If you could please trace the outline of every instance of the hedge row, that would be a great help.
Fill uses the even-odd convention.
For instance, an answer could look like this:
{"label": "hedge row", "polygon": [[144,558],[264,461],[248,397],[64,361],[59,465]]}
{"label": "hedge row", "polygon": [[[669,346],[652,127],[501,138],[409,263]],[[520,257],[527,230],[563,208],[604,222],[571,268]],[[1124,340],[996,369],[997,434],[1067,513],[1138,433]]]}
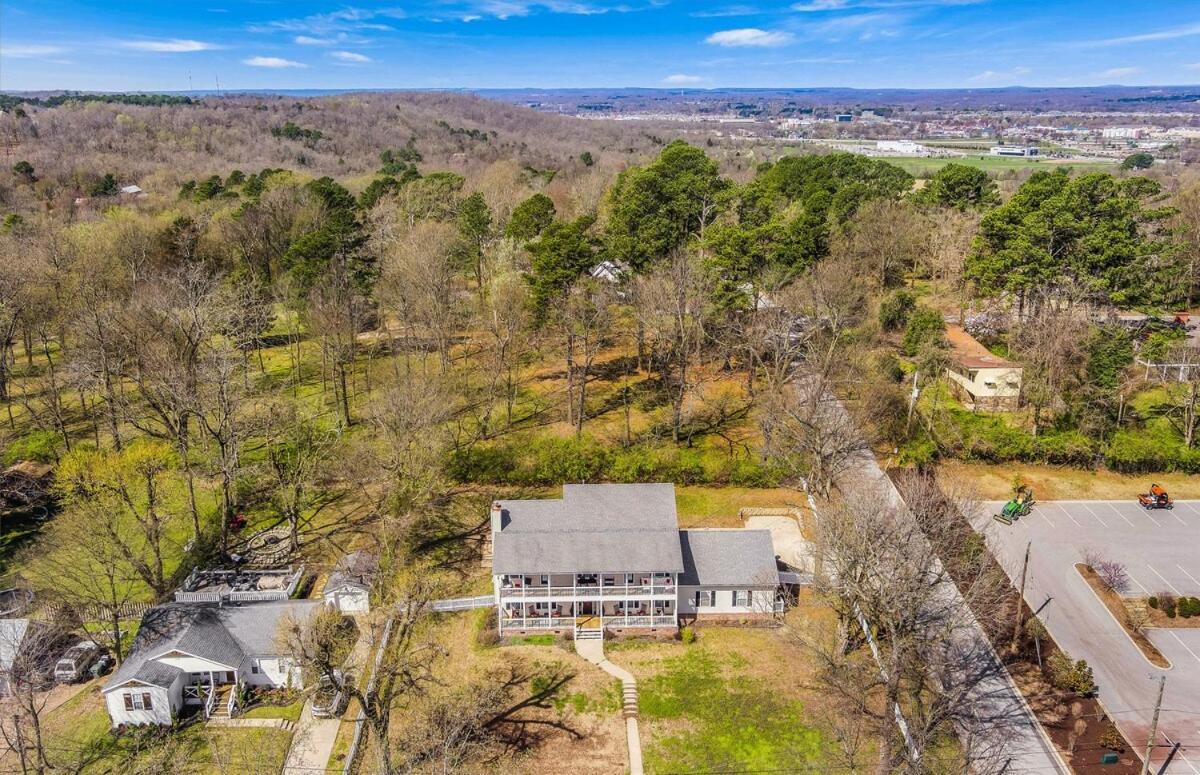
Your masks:
{"label": "hedge row", "polygon": [[948,409],[945,420],[936,427],[936,441],[923,437],[911,441],[902,448],[904,462],[917,464],[928,463],[938,456],[1000,463],[1016,461],[1092,467],[1102,464],[1112,470],[1127,473],[1168,472],[1200,473],[1200,448],[1187,448],[1173,435],[1161,429],[1149,428],[1117,431],[1107,443],[1090,438],[1076,429],[1045,429],[1038,436],[1009,424],[1004,418],[957,409]]}
{"label": "hedge row", "polygon": [[752,459],[665,445],[640,444],[627,448],[609,448],[588,437],[576,439],[536,438],[528,441],[478,446],[455,453],[449,461],[448,472],[456,481],[521,486],[557,485],[566,482],[625,482],[670,481],[682,484],[726,484],[749,487],[776,487],[783,476],[780,470]]}

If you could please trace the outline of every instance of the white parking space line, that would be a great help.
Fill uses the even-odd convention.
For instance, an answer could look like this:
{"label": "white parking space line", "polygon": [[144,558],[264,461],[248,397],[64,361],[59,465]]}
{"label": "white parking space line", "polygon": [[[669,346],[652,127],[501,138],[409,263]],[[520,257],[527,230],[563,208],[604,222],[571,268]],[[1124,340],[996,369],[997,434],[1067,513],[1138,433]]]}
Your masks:
{"label": "white parking space line", "polygon": [[1200,507],[1195,504],[1191,503],[1177,503],[1174,505],[1178,508],[1182,507],[1186,509],[1190,514],[1195,515],[1200,514]]}
{"label": "white parking space line", "polygon": [[1177,588],[1152,566],[1147,563],[1147,567],[1165,583],[1177,595],[1183,596],[1183,593]]}
{"label": "white parking space line", "polygon": [[1200,580],[1198,580],[1190,573],[1180,565],[1176,564],[1176,567],[1182,572],[1194,583],[1200,588]]}
{"label": "white parking space line", "polygon": [[1127,517],[1119,510],[1114,507],[1110,504],[1105,504],[1111,509],[1122,519],[1131,527],[1136,527],[1136,524]]}
{"label": "white parking space line", "polygon": [[1151,594],[1148,588],[1139,581],[1132,573],[1127,570],[1126,572],[1132,582],[1136,585],[1147,595]]}
{"label": "white parking space line", "polygon": [[1043,512],[1042,508],[1034,508],[1032,513],[1036,514],[1044,519],[1051,528],[1055,528],[1054,523],[1049,520]]}
{"label": "white parking space line", "polygon": [[[1161,527],[1163,525],[1146,511],[1145,516],[1157,526]],[[1124,518],[1124,514],[1114,506],[1108,504],[1111,509],[1115,512],[1119,514]],[[1131,526],[1135,523],[1130,522]],[[1129,521],[1127,517],[1125,521]]]}
{"label": "white parking space line", "polygon": [[1176,633],[1170,630],[1166,630],[1170,635],[1175,638],[1180,645],[1200,663],[1200,655],[1198,655],[1181,639],[1179,637]]}
{"label": "white parking space line", "polygon": [[1078,527],[1083,527],[1084,525],[1073,515],[1069,509],[1058,503],[1052,504],[1055,506],[1064,514]]}
{"label": "white parking space line", "polygon": [[1091,507],[1084,503],[1083,506],[1088,512],[1100,522],[1103,527],[1108,528],[1108,524]]}
{"label": "white parking space line", "polygon": [[1176,752],[1176,758],[1184,762],[1188,766],[1191,771],[1197,775],[1200,775],[1200,770],[1198,770],[1192,764],[1183,754],[1181,750]]}

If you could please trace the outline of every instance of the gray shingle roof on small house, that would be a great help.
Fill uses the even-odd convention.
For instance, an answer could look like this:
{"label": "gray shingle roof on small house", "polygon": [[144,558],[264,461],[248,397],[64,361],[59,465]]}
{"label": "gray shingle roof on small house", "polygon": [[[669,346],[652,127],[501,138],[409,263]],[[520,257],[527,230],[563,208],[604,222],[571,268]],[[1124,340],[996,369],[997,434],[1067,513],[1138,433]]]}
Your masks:
{"label": "gray shingle roof on small house", "polygon": [[25,618],[0,620],[0,670],[8,671],[13,664],[24,640],[30,625],[30,620]]}
{"label": "gray shingle roof on small house", "polygon": [[379,559],[375,554],[362,550],[358,550],[342,557],[330,574],[323,589],[323,593],[349,588],[369,591],[378,566]]}
{"label": "gray shingle roof on small house", "polygon": [[208,604],[170,603],[151,608],[145,613],[129,654],[105,687],[107,691],[131,680],[164,687],[170,686],[182,671],[154,659],[168,652],[178,651],[237,669],[246,656],[276,654],[278,650],[275,641],[280,622],[289,614],[304,619],[322,602],[313,599],[259,603],[242,606],[220,606]]}
{"label": "gray shingle roof on small house", "polygon": [[493,570],[495,574],[636,572],[640,571],[681,572],[683,568],[678,536],[674,489],[672,484],[611,484],[577,485],[564,485],[562,499],[500,501],[502,512],[502,529],[493,533]]}
{"label": "gray shingle roof on small house", "polygon": [[684,567],[678,582],[681,586],[768,588],[778,587],[779,579],[771,535],[768,530],[734,529],[692,529],[679,531]]}

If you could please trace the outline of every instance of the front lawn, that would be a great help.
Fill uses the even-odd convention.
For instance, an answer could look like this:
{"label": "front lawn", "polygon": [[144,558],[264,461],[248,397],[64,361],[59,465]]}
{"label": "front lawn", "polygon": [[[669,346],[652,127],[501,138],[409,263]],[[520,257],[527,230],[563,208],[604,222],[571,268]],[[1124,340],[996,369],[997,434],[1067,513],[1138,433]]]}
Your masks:
{"label": "front lawn", "polygon": [[657,674],[640,685],[640,714],[650,732],[650,745],[644,754],[648,772],[672,772],[702,770],[763,771],[812,768],[817,771],[825,761],[823,734],[806,724],[805,704],[780,691],[776,684],[746,674],[747,661],[737,653],[696,645],[686,647],[683,654],[663,660]]}
{"label": "front lawn", "polygon": [[[132,730],[118,736],[112,732],[102,696],[98,687],[84,690],[42,719],[43,734],[51,764],[59,770],[87,775],[125,771],[178,772],[199,775],[252,772],[277,772],[282,769],[292,738],[292,732],[270,728],[209,727],[201,723],[194,723],[177,730],[161,729]],[[20,771],[20,764],[15,753],[9,752],[0,761],[6,771]]]}

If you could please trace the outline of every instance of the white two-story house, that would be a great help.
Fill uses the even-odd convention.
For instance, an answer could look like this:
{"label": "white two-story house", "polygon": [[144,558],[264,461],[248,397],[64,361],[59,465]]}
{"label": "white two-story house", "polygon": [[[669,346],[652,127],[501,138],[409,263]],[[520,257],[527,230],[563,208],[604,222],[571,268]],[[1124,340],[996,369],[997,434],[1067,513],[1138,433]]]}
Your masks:
{"label": "white two-story house", "polygon": [[493,580],[500,636],[534,632],[570,633],[579,638],[601,637],[605,628],[613,632],[671,630],[693,619],[716,618],[744,619],[770,616],[775,609],[779,578],[769,530],[679,530],[672,484],[567,485],[561,499],[495,501],[491,510]]}

